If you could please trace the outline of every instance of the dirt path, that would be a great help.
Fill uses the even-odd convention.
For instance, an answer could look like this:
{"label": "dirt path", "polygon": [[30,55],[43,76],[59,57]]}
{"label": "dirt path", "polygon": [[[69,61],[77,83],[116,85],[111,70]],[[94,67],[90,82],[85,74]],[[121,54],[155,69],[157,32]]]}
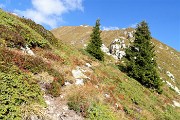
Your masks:
{"label": "dirt path", "polygon": [[75,111],[71,110],[68,109],[68,107],[66,99],[63,97],[66,96],[65,93],[65,91],[62,91],[62,95],[61,95],[58,97],[54,98],[49,95],[45,95],[44,97],[45,101],[48,106],[45,112],[46,115],[52,120],[84,120],[84,118],[76,113]]}

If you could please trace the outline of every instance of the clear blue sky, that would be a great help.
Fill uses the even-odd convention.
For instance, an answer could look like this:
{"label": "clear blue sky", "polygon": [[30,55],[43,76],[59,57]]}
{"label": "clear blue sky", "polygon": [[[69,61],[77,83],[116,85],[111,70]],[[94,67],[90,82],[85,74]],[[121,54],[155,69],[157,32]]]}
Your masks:
{"label": "clear blue sky", "polygon": [[156,38],[162,42],[174,48],[180,52],[180,0],[0,0],[0,7],[6,10],[17,13],[19,15],[31,18],[32,19],[49,29],[55,28],[61,26],[78,26],[82,24],[94,25],[96,19],[99,18],[101,19],[101,24],[102,28],[107,28],[111,29],[122,28],[133,26],[142,21],[142,20],[146,20],[148,22],[152,36]]}

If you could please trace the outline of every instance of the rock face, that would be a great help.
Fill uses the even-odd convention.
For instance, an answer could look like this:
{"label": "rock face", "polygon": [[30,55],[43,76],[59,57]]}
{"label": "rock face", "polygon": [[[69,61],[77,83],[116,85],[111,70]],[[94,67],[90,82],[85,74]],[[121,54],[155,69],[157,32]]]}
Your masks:
{"label": "rock face", "polygon": [[133,32],[128,32],[128,38],[133,38]]}
{"label": "rock face", "polygon": [[23,52],[23,53],[33,56],[35,56],[34,52],[26,45],[26,47],[25,48],[21,47],[21,49]]}
{"label": "rock face", "polygon": [[110,54],[115,55],[118,59],[122,59],[122,57],[126,55],[125,51],[123,50],[127,47],[126,46],[124,42],[124,39],[120,38],[122,39],[115,39],[110,45]]}
{"label": "rock face", "polygon": [[167,85],[170,87],[176,92],[180,95],[180,89],[178,89],[178,87],[172,85],[170,82],[166,81]]}
{"label": "rock face", "polygon": [[101,50],[108,55],[111,55],[109,51],[109,48],[108,48],[103,44],[102,43]]}
{"label": "rock face", "polygon": [[174,82],[175,82],[175,78],[173,74],[168,71],[166,73],[169,78]]}
{"label": "rock face", "polygon": [[[84,85],[84,80],[87,79],[91,79],[84,74],[84,73],[87,71],[81,68],[82,67],[77,66],[76,69],[72,70],[72,74],[76,81],[75,84],[78,85]],[[88,69],[92,66],[90,65],[92,64],[86,63],[88,65],[85,65]]]}
{"label": "rock face", "polygon": [[[48,106],[46,110],[45,111],[45,115],[46,115],[48,120],[83,120],[84,118],[79,115],[74,111],[73,110],[69,110],[68,106],[67,105],[66,100],[65,102],[61,96],[60,96],[56,98],[53,98],[47,95],[45,95],[44,98],[47,105]],[[40,119],[39,119],[35,116],[33,116],[33,120],[42,120]]]}
{"label": "rock face", "polygon": [[180,103],[176,101],[173,100],[174,106],[176,107],[180,107]]}

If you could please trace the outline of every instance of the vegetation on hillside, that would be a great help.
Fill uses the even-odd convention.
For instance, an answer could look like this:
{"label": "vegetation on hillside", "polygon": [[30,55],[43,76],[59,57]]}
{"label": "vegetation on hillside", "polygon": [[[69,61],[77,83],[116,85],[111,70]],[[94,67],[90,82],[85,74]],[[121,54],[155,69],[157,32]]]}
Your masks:
{"label": "vegetation on hillside", "polygon": [[96,23],[94,27],[93,26],[93,31],[91,35],[91,39],[89,44],[88,45],[86,49],[86,51],[92,55],[92,56],[101,61],[104,61],[104,54],[101,50],[102,42],[100,35],[101,31],[100,30],[100,20],[98,20],[100,19],[96,20]]}
{"label": "vegetation on hillside", "polygon": [[29,111],[23,109],[23,107],[28,108],[28,106],[38,105],[44,107],[45,105],[43,97],[43,93],[38,84],[40,81],[33,77],[35,75],[44,72],[46,72],[54,78],[52,83],[44,83],[47,90],[47,94],[51,94],[52,96],[56,96],[60,95],[60,91],[61,87],[64,83],[64,79],[61,73],[55,69],[53,67],[50,62],[39,56],[32,56],[28,55],[20,50],[21,47],[29,46],[35,50],[42,49],[49,52],[44,53],[44,57],[49,58],[53,60],[60,60],[60,57],[49,51],[53,47],[57,47],[58,43],[57,39],[50,32],[46,30],[41,26],[30,20],[24,18],[20,18],[4,11],[0,9],[0,84],[0,89],[1,93],[0,98],[0,119],[9,120],[21,120],[24,115],[24,111]]}
{"label": "vegetation on hillside", "polygon": [[[133,78],[128,77],[125,73],[121,72],[115,64],[115,60],[110,56],[104,55],[104,62],[100,62],[92,57],[83,49],[79,50],[71,46],[62,43],[53,37],[52,34],[47,31],[41,26],[30,20],[18,17],[0,10],[0,25],[7,27],[7,33],[3,31],[3,26],[0,30],[0,76],[0,90],[2,94],[0,96],[0,119],[30,119],[29,116],[38,114],[39,119],[47,119],[41,117],[42,114],[45,107],[44,101],[43,94],[47,94],[50,98],[57,97],[57,101],[60,101],[55,108],[60,104],[62,99],[67,101],[69,109],[71,109],[81,114],[86,119],[96,119],[118,120],[137,119],[142,120],[146,119],[150,120],[154,119],[165,120],[179,120],[180,116],[179,114],[180,109],[171,105],[173,105],[172,100],[178,100],[176,93],[167,87],[163,85],[164,94],[158,94],[143,86]],[[84,80],[84,85],[75,85],[75,79],[72,75],[72,71],[77,67],[84,70],[84,74],[89,78]],[[28,45],[34,53],[36,55],[30,56],[18,48]],[[25,32],[20,34],[16,29],[16,25],[20,25]],[[42,39],[48,47],[43,47],[40,45]],[[64,87],[64,82],[69,82],[71,85]],[[32,42],[29,43],[25,38],[28,38],[29,35]],[[88,63],[92,66],[87,68],[86,63]],[[41,91],[42,86],[46,91]],[[62,92],[63,99],[59,96]],[[15,26],[9,25],[9,23],[15,24]],[[30,33],[26,33],[26,30],[30,30]],[[35,45],[30,43],[37,43]],[[44,115],[48,114],[47,111]]]}
{"label": "vegetation on hillside", "polygon": [[151,37],[149,29],[147,23],[144,21],[137,25],[135,35],[135,39],[133,43],[130,47],[126,49],[126,57],[128,61],[127,62],[127,67],[126,71],[128,75],[129,76],[135,79],[141,83],[143,85],[149,88],[156,89],[160,94],[162,91],[163,90],[159,87],[162,85],[162,80],[160,80],[160,78],[157,72],[157,64],[155,59],[154,46],[151,42]]}
{"label": "vegetation on hillside", "polygon": [[13,59],[13,60],[16,58],[10,58],[13,56],[9,54],[10,51],[0,48],[0,73],[0,89],[1,93],[0,98],[0,119],[7,120],[21,120],[22,116],[21,105],[39,104],[44,106],[45,104],[42,96],[43,94],[37,83],[37,81],[20,69],[10,61]]}

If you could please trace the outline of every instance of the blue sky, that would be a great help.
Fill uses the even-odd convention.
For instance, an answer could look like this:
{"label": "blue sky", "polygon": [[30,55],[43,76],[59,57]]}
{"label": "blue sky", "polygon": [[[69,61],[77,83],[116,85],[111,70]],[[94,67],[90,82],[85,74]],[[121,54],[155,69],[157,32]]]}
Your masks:
{"label": "blue sky", "polygon": [[94,25],[96,19],[99,18],[101,19],[101,25],[102,29],[113,29],[130,27],[130,26],[134,27],[135,25],[145,19],[148,22],[152,36],[156,38],[162,42],[174,48],[180,52],[180,0],[0,0],[0,7],[7,11],[14,12],[22,16],[28,17],[41,24],[48,29],[55,28],[61,26],[78,26],[82,24]]}

